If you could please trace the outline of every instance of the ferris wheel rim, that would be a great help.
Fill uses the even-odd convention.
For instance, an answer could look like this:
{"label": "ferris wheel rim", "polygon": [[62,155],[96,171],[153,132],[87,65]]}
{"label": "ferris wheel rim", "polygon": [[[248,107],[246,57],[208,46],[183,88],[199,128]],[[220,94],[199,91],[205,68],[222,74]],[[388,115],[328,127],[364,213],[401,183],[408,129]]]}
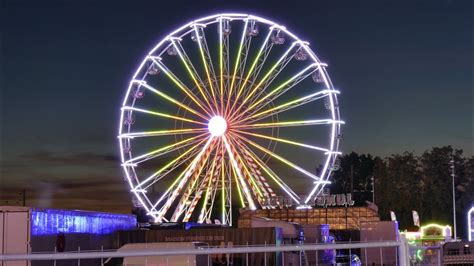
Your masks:
{"label": "ferris wheel rim", "polygon": [[[174,45],[173,40],[182,38],[194,31],[193,27],[197,25],[203,25],[206,27],[211,24],[218,23],[224,19],[237,20],[253,20],[270,25],[270,29],[273,27],[277,28],[295,40],[294,43],[297,43],[311,58],[315,63],[317,67],[317,71],[321,71],[324,82],[330,93],[329,99],[331,107],[331,112],[332,120],[327,124],[331,124],[330,147],[324,151],[328,153],[327,158],[324,163],[322,173],[329,171],[330,164],[333,163],[338,153],[340,129],[340,127],[343,122],[340,118],[337,97],[332,95],[335,91],[326,69],[327,65],[321,62],[309,47],[309,43],[301,41],[298,37],[289,31],[284,27],[269,20],[256,16],[246,14],[232,13],[224,13],[205,17],[191,21],[172,32],[160,41],[148,54],[140,64],[132,78],[123,101],[120,116],[119,139],[126,138],[126,141],[141,136],[135,135],[130,135],[130,129],[131,125],[128,125],[128,132],[124,134],[123,132],[124,110],[132,110],[138,112],[145,111],[133,106],[128,106],[126,102],[130,95],[133,85],[138,82],[142,82],[144,78],[138,78],[139,74],[150,60],[158,60],[162,54],[167,51],[162,47],[169,47]],[[128,166],[123,164],[131,161],[125,159],[127,153],[124,150],[122,141],[119,141],[121,160],[124,171],[133,193],[143,206],[154,205],[143,193],[145,193],[132,184],[133,178],[129,177]],[[320,177],[322,182],[317,184],[310,193],[312,195],[322,188],[330,175],[326,176]],[[224,150],[231,156],[232,151],[228,147],[229,143],[223,135],[221,147]],[[214,135],[207,139],[205,147],[209,147],[213,143]],[[206,118],[211,119],[217,115],[208,113]],[[153,209],[146,209],[154,218]],[[303,204],[307,204],[310,197],[309,195]],[[148,114],[162,114],[148,111]],[[161,48],[163,48],[157,56],[156,52]],[[204,151],[202,150],[196,155],[199,155]],[[198,121],[193,121],[202,124],[206,124]],[[133,172],[136,170],[132,167]],[[156,134],[161,134],[157,131]]]}

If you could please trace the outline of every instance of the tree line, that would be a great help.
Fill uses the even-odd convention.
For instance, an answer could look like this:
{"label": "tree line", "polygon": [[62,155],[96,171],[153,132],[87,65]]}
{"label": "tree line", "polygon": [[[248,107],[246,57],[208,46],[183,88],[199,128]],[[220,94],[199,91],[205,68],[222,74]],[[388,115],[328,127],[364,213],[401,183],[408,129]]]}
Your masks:
{"label": "tree line", "polygon": [[[417,211],[422,225],[432,222],[442,224],[453,224],[452,209],[452,187],[451,166],[454,165],[455,179],[455,193],[457,228],[458,236],[466,238],[467,226],[466,216],[468,211],[474,204],[474,156],[468,157],[463,155],[463,151],[449,146],[435,147],[418,156],[410,152],[405,152],[401,154],[393,154],[385,158],[366,154],[360,154],[353,152],[340,157],[337,170],[333,171],[333,183],[330,187],[332,193],[343,193],[352,192],[357,203],[363,203],[375,197],[375,203],[378,207],[381,220],[390,220],[390,211],[395,211],[400,229],[413,229],[414,225],[412,217],[412,210]],[[376,190],[373,196],[372,189]]]}

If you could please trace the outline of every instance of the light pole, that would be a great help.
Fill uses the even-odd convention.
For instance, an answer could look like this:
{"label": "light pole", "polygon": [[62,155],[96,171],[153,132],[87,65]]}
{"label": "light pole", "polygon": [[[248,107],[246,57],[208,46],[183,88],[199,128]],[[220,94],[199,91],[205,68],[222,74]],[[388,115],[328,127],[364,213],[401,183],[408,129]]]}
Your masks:
{"label": "light pole", "polygon": [[456,215],[455,196],[455,168],[454,153],[454,149],[453,151],[450,162],[451,173],[452,181],[452,193],[453,211],[453,223],[454,233],[454,237],[455,241],[457,239],[456,220]]}
{"label": "light pole", "polygon": [[375,205],[375,180],[373,175],[371,178],[372,192],[371,190],[372,194],[372,201]]}

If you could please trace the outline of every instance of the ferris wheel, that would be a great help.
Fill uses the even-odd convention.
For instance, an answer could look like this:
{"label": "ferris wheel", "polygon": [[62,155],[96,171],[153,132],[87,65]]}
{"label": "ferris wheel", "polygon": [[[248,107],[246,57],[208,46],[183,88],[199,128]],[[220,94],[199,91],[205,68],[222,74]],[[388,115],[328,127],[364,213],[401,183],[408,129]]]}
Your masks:
{"label": "ferris wheel", "polygon": [[118,135],[123,172],[135,200],[157,222],[195,221],[208,224],[214,218],[225,224],[232,225],[232,205],[253,210],[258,208],[269,209],[289,207],[308,208],[315,196],[321,193],[329,178],[337,157],[341,123],[337,98],[339,91],[335,90],[325,69],[327,65],[319,60],[306,42],[301,40],[283,26],[263,18],[245,14],[219,14],[194,20],[173,31],[158,43],[142,61],[131,80],[122,105]]}

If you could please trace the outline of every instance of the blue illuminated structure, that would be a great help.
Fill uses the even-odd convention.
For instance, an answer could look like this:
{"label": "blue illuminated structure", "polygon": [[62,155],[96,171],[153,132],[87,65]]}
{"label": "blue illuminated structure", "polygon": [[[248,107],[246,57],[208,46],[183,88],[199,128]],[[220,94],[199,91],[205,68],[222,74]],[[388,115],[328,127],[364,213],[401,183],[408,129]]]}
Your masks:
{"label": "blue illuminated structure", "polygon": [[100,234],[109,234],[119,230],[127,230],[136,228],[137,223],[136,216],[124,214],[118,214],[73,210],[47,209],[37,209],[33,208],[31,211],[31,235],[49,235],[61,233],[77,233]]}

